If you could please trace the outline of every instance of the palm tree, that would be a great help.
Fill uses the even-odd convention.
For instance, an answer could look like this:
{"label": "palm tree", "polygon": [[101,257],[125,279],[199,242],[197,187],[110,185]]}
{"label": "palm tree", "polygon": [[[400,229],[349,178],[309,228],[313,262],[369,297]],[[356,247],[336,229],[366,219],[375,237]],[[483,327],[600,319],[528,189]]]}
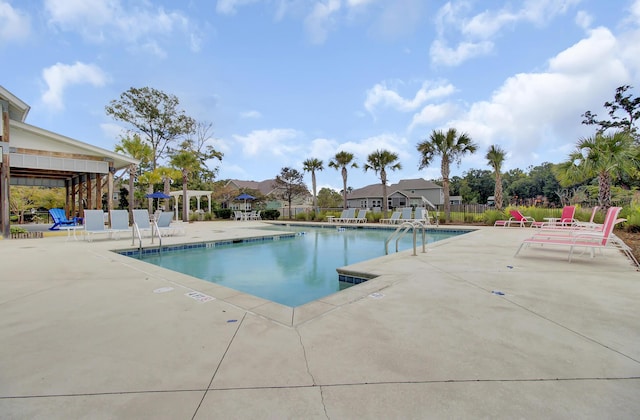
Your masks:
{"label": "palm tree", "polygon": [[[127,137],[123,137],[114,149],[117,153],[122,153],[140,161],[140,167],[143,169],[148,168],[153,157],[153,149],[147,143],[143,141],[138,134],[134,134],[131,138]],[[129,166],[129,195],[130,193],[129,208],[130,222],[133,222],[132,210],[135,206],[134,181],[136,177],[138,166],[133,164]]]}
{"label": "palm tree", "polygon": [[344,199],[343,208],[346,209],[347,207],[347,167],[350,166],[353,168],[357,168],[358,167],[357,163],[353,162],[354,158],[354,154],[344,151],[340,151],[330,160],[328,166],[336,169],[336,170],[340,169],[342,174],[343,182],[343,201]]}
{"label": "palm tree", "polygon": [[495,177],[494,198],[495,206],[497,210],[502,210],[503,201],[503,197],[502,174],[501,175],[502,165],[506,157],[506,153],[499,145],[491,145],[485,157],[487,160],[489,165],[493,168]]}
{"label": "palm tree", "polygon": [[560,182],[563,186],[567,186],[584,182],[597,177],[599,186],[598,199],[599,206],[606,211],[611,205],[611,187],[613,180],[620,176],[627,174],[634,175],[640,168],[640,155],[638,146],[634,144],[634,139],[628,132],[619,131],[612,134],[599,133],[592,137],[580,139],[577,143],[574,151],[569,155],[568,160],[557,165],[556,172]]}
{"label": "palm tree", "polygon": [[189,174],[200,168],[200,162],[196,154],[195,154],[190,150],[186,149],[182,149],[172,156],[170,161],[172,166],[181,171],[182,176],[183,198],[183,210],[182,214],[183,222],[188,222],[188,213],[189,203],[187,191],[188,181]]}
{"label": "palm tree", "polygon": [[317,189],[316,180],[316,176],[315,171],[321,171],[324,169],[323,165],[323,161],[315,158],[309,158],[303,162],[303,171],[311,173],[312,179],[313,203],[314,208],[314,212],[317,211],[317,198],[316,187]]}
{"label": "palm tree", "polygon": [[383,200],[382,204],[383,216],[386,219],[388,206],[387,199],[387,174],[386,169],[387,167],[392,170],[398,170],[402,169],[401,163],[397,162],[398,158],[398,154],[385,150],[377,150],[368,155],[367,162],[364,166],[364,170],[365,172],[370,169],[374,171],[380,178],[383,190]]}
{"label": "palm tree", "polygon": [[477,150],[477,146],[466,133],[458,134],[455,128],[449,128],[446,133],[441,130],[435,130],[430,134],[430,139],[422,142],[417,145],[417,149],[421,154],[419,169],[422,169],[430,165],[436,155],[441,155],[441,172],[443,184],[445,220],[448,224],[450,217],[449,180],[450,170],[450,164],[454,162],[459,165],[461,160],[462,156],[468,153],[473,153]]}
{"label": "palm tree", "polygon": [[[173,168],[167,167],[162,166],[157,168],[156,171],[160,176],[162,180],[163,184],[163,191],[165,195],[170,195],[170,184],[172,180],[178,180],[181,176],[181,172]],[[169,210],[170,199],[165,199],[164,207],[166,212]]]}

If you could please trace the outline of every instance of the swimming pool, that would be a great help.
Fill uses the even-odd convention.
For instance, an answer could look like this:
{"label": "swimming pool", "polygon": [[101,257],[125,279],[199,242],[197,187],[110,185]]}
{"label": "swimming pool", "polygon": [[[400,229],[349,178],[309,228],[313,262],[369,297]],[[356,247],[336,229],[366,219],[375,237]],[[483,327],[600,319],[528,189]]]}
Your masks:
{"label": "swimming pool", "polygon": [[[274,236],[243,241],[226,241],[221,243],[191,244],[184,246],[173,246],[161,252],[139,256],[132,252],[129,256],[160,266],[288,306],[296,307],[354,285],[338,279],[337,268],[385,255],[385,240],[393,231],[388,229],[322,228],[303,226],[283,226],[273,225],[263,228],[274,231]],[[456,231],[428,230],[427,244],[461,234],[468,231]],[[412,249],[412,238],[409,234],[399,242],[399,250]],[[389,245],[390,252],[395,251],[395,241]],[[358,282],[356,278],[342,278],[346,280]]]}

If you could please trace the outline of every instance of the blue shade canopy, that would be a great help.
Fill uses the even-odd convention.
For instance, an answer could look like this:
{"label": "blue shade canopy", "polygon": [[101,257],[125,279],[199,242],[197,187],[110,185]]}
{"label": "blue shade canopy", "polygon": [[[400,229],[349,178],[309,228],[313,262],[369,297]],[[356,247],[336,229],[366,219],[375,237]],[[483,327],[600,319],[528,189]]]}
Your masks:
{"label": "blue shade canopy", "polygon": [[256,198],[246,193],[242,193],[242,194],[236,197],[235,200],[252,200]]}
{"label": "blue shade canopy", "polygon": [[169,195],[167,195],[162,192],[153,192],[155,193],[145,195],[146,198],[161,199],[167,199],[172,197]]}

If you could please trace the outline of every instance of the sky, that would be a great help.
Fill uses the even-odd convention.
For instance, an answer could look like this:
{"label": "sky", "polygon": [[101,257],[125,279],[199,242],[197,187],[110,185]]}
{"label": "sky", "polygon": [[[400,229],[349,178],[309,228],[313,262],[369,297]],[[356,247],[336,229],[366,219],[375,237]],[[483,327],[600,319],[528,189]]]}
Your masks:
{"label": "sky", "polygon": [[[440,158],[421,170],[416,145],[438,130],[453,128],[470,136],[479,149],[451,167],[451,176],[462,176],[470,169],[491,170],[484,156],[491,145],[498,145],[508,153],[502,170],[529,168],[545,162],[557,163],[565,160],[581,137],[593,135],[595,127],[581,125],[583,112],[590,110],[605,118],[604,102],[612,100],[618,85],[631,84],[634,97],[640,93],[640,0],[222,0],[153,1],[149,0],[0,0],[0,84],[32,107],[25,122],[112,151],[126,128],[106,114],[105,107],[131,87],[151,87],[176,96],[186,114],[213,127],[210,144],[224,155],[221,162],[211,162],[219,168],[218,179],[264,180],[274,178],[284,166],[302,171],[302,162],[308,158],[322,159],[325,169],[317,174],[318,187],[343,188],[340,172],[326,165],[338,151],[352,152],[359,167],[349,169],[348,185],[357,188],[380,182],[374,171],[362,171],[369,153],[381,148],[398,154],[402,170],[388,172],[389,183],[411,178],[440,179]],[[310,174],[304,176],[310,187]]]}

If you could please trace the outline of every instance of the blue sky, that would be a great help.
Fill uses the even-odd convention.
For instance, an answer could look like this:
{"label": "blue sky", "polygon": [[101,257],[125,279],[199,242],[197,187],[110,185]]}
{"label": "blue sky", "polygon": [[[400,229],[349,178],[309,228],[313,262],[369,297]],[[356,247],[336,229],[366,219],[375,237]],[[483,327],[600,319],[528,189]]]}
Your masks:
{"label": "blue sky", "polygon": [[[440,178],[439,158],[428,168],[419,171],[416,144],[427,138],[433,130],[453,127],[468,134],[479,146],[479,151],[452,168],[452,175],[462,176],[467,169],[489,169],[484,158],[489,145],[499,145],[508,152],[504,170],[564,160],[579,138],[593,134],[593,128],[581,125],[581,114],[588,109],[606,116],[601,104],[612,99],[617,86],[631,83],[635,97],[640,90],[640,0],[526,0],[522,1],[338,0],[190,0],[182,1],[72,0],[0,0],[0,84],[31,106],[26,122],[112,151],[122,131],[118,124],[103,112],[106,105],[130,87],[150,86],[178,96],[187,115],[213,124],[212,144],[225,155],[219,166],[219,177],[261,181],[276,176],[284,165],[302,170],[302,161],[312,156],[326,163],[340,150],[352,152],[361,168],[370,152],[382,148],[398,153],[403,170],[389,173],[390,182],[417,177]],[[379,182],[374,173],[351,168],[348,183],[355,188]],[[319,185],[342,189],[341,173],[328,167],[317,175]]]}

